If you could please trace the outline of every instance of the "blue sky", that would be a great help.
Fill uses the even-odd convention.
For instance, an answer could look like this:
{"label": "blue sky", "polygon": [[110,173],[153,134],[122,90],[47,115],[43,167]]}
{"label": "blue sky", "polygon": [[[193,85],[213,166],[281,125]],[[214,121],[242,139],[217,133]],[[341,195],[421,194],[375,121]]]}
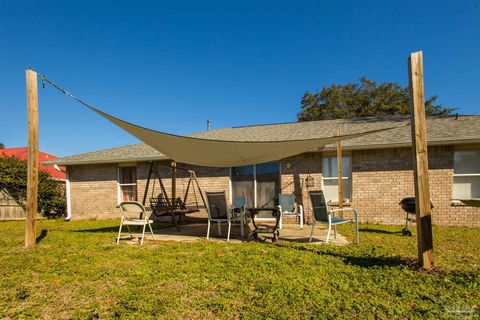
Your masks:
{"label": "blue sky", "polygon": [[[73,93],[110,114],[153,129],[180,134],[206,130],[206,118],[212,119],[212,128],[295,121],[301,98],[306,90],[313,91],[332,84],[352,82],[363,76],[379,81],[391,81],[407,85],[407,57],[413,51],[424,50],[426,96],[439,95],[438,103],[457,108],[459,113],[480,114],[480,1],[218,1],[166,2],[116,1],[19,1],[0,0],[0,141],[8,147],[24,146],[27,142],[26,127],[25,68],[30,66],[62,85]],[[137,140],[92,112],[48,87],[43,89],[39,87],[40,130],[40,146],[42,150],[63,156],[133,143]]]}

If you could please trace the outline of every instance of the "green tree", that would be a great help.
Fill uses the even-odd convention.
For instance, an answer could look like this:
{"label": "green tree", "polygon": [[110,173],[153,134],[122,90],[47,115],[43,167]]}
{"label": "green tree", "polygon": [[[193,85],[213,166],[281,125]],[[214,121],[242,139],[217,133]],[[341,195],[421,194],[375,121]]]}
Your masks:
{"label": "green tree", "polygon": [[4,149],[5,147],[6,146],[2,143],[0,143],[0,149]]}
{"label": "green tree", "polygon": [[[0,190],[5,191],[9,195],[21,206],[25,209],[27,176],[27,164],[25,160],[20,160],[14,157],[0,157]],[[57,214],[63,214],[65,206],[64,190],[60,182],[50,178],[49,174],[45,171],[40,169],[39,171],[38,210],[46,215]]]}
{"label": "green tree", "polygon": [[[301,111],[297,114],[298,121],[323,120],[342,118],[351,118],[381,115],[405,115],[410,113],[410,100],[408,87],[402,87],[396,83],[386,82],[378,83],[361,76],[358,83],[352,83],[340,85],[332,85],[329,87],[324,87],[320,92],[312,93],[308,91],[305,93],[301,101]],[[439,104],[436,104],[437,96],[433,96],[425,101],[425,106],[427,115],[439,115],[450,114],[454,109],[445,107]]]}

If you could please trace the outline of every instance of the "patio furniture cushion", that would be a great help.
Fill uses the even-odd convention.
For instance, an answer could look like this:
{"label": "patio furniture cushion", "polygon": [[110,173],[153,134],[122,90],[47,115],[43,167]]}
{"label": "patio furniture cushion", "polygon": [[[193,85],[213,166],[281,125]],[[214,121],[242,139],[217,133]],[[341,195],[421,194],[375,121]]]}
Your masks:
{"label": "patio furniture cushion", "polygon": [[337,217],[332,217],[331,222],[333,224],[338,224],[351,222],[351,220],[349,219],[345,219]]}
{"label": "patio furniture cushion", "polygon": [[281,206],[283,215],[284,214],[295,214],[294,210],[295,204],[295,196],[292,194],[287,195],[285,194],[279,194],[279,205]]}

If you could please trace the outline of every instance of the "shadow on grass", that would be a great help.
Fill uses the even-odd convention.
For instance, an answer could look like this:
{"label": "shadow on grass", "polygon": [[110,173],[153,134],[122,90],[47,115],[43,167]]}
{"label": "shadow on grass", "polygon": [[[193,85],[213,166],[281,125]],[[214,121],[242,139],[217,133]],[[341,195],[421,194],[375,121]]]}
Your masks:
{"label": "shadow on grass", "polygon": [[408,266],[412,266],[413,262],[404,258],[396,256],[392,257],[360,256],[353,256],[342,254],[334,253],[336,254],[328,254],[343,259],[344,263],[358,266],[363,267],[373,267],[396,266],[402,266],[400,265]]}
{"label": "shadow on grass", "polygon": [[338,258],[342,260],[346,264],[355,265],[360,267],[364,267],[368,268],[373,267],[396,266],[403,266],[414,267],[415,262],[409,259],[397,256],[375,256],[364,253],[365,254],[354,255],[343,253],[337,252],[327,249],[327,251],[323,251],[313,247],[309,246],[291,246],[289,248],[301,251],[305,251],[312,252],[318,255],[325,256],[330,256]]}
{"label": "shadow on grass", "polygon": [[107,233],[118,232],[119,228],[119,226],[114,226],[110,227],[94,228],[90,228],[82,229],[72,230],[72,232],[77,232],[100,233]]}
{"label": "shadow on grass", "polygon": [[[82,229],[72,230],[72,232],[76,232],[83,233],[83,232],[90,233],[118,233],[119,229],[119,225],[114,226],[97,228],[88,228]],[[162,229],[170,227],[171,225],[167,223],[162,223],[156,222],[152,224],[152,228],[154,231],[158,229]],[[138,226],[131,226],[129,227],[133,230],[131,231],[136,231],[136,227],[138,230]],[[124,227],[124,230],[127,231],[127,227]]]}
{"label": "shadow on grass", "polygon": [[359,232],[373,233],[382,234],[391,234],[402,235],[402,231],[401,230],[397,231],[391,231],[379,229],[369,228],[359,228]]}
{"label": "shadow on grass", "polygon": [[47,236],[48,232],[48,230],[44,229],[42,229],[40,234],[36,239],[36,244],[38,244]]}

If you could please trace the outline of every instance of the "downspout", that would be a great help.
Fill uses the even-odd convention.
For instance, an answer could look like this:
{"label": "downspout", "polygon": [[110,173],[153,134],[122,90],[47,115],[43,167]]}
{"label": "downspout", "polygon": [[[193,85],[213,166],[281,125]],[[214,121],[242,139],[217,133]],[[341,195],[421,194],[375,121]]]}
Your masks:
{"label": "downspout", "polygon": [[66,208],[67,214],[65,218],[66,221],[70,221],[72,215],[71,210],[71,189],[69,175],[68,170],[67,168],[66,177]]}

